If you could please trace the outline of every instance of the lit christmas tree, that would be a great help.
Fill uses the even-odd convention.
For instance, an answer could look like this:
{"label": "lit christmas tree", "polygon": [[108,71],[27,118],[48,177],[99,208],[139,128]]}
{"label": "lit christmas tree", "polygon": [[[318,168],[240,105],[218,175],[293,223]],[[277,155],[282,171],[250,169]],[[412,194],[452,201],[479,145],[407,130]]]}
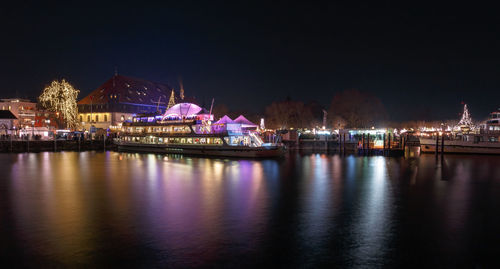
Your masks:
{"label": "lit christmas tree", "polygon": [[463,131],[473,130],[474,128],[474,127],[471,116],[469,112],[468,108],[466,104],[464,104],[464,109],[461,120],[460,120],[455,129],[459,129]]}
{"label": "lit christmas tree", "polygon": [[72,128],[77,127],[78,123],[77,116],[78,112],[77,103],[77,98],[79,91],[70,84],[64,79],[61,81],[52,81],[52,83],[44,89],[42,93],[39,97],[40,104],[46,109],[51,111],[60,112],[62,116],[66,123],[67,127]]}
{"label": "lit christmas tree", "polygon": [[167,107],[167,109],[168,109],[175,105],[175,94],[173,88],[171,94]]}

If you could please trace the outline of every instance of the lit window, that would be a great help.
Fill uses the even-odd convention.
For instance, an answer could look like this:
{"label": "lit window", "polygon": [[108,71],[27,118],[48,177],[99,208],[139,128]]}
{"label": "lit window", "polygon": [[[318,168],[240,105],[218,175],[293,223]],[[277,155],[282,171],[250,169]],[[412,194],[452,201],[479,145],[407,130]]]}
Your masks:
{"label": "lit window", "polygon": [[107,115],[104,115],[104,121],[107,122]]}
{"label": "lit window", "polygon": [[87,121],[90,122],[90,115],[87,116]]}
{"label": "lit window", "polygon": [[99,120],[99,115],[96,115],[95,117],[95,121],[98,122]]}

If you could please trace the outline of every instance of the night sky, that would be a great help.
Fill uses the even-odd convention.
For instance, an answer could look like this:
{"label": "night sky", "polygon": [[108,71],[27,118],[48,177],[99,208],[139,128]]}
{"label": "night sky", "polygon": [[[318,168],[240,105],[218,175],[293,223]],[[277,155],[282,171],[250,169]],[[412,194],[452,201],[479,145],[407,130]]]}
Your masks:
{"label": "night sky", "polygon": [[497,9],[470,1],[465,6],[457,3],[439,5],[417,1],[405,1],[346,5],[310,3],[291,4],[287,1],[264,1],[234,2],[205,1],[201,2],[182,1],[154,4],[142,1],[90,4],[86,0],[74,5],[64,4],[31,3],[2,5],[0,12],[2,36],[0,51],[1,97],[36,97],[51,80],[64,77],[80,90],[80,99],[112,76],[116,66],[120,74],[169,84],[178,89],[178,78],[182,77],[187,95],[193,95],[209,104],[213,96],[216,103],[225,103],[232,109],[245,109],[256,112],[261,111],[270,102],[287,98],[306,102],[316,101],[327,107],[336,92],[353,88],[373,93],[381,99],[393,120],[458,118],[462,101],[468,103],[474,120],[483,119],[500,105],[500,33]]}

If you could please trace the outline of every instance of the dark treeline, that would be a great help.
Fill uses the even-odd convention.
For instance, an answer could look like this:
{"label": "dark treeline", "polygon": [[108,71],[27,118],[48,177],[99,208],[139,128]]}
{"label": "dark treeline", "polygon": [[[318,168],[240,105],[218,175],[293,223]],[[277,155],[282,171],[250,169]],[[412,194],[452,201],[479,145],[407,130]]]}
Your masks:
{"label": "dark treeline", "polygon": [[326,127],[335,129],[354,128],[389,127],[401,129],[402,128],[417,128],[422,126],[433,127],[453,126],[458,123],[458,118],[454,120],[438,121],[430,121],[416,120],[400,122],[391,121],[385,107],[380,99],[372,94],[354,89],[350,89],[336,93],[331,100],[329,107],[322,106],[316,102],[306,103],[288,98],[284,100],[271,103],[260,113],[248,113],[247,111],[237,110],[231,111],[226,105],[222,104],[215,105],[213,112],[217,120],[225,114],[234,119],[240,115],[243,115],[253,122],[258,124],[261,118],[265,118],[265,123],[267,128],[279,129],[300,128],[314,128],[323,126],[323,111],[327,111],[327,118]]}
{"label": "dark treeline", "polygon": [[321,127],[323,124],[323,111],[327,112],[327,117],[326,128],[368,128],[374,126],[380,126],[386,124],[388,119],[386,110],[380,99],[368,93],[353,89],[349,89],[335,94],[329,107],[323,107],[316,102],[306,103],[288,98],[284,100],[274,102],[265,107],[264,113],[250,113],[243,111],[231,111],[226,105],[222,104],[215,105],[213,111],[216,119],[226,115],[233,119],[242,114],[255,123],[259,123],[260,118],[265,118],[266,127],[276,129],[303,128],[308,128]]}

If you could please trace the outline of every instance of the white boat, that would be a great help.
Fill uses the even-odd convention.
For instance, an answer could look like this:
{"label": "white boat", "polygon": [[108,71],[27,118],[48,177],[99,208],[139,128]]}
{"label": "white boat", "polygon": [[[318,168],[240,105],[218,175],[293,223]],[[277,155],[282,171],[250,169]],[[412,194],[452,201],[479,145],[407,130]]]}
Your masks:
{"label": "white boat", "polygon": [[[490,118],[482,125],[478,132],[474,133],[458,133],[454,140],[446,139],[444,140],[444,144],[442,147],[442,139],[438,138],[438,150],[440,153],[443,148],[444,153],[455,153],[478,154],[500,154],[500,108],[497,111],[490,113]],[[432,153],[436,152],[436,139],[428,138],[420,138],[420,142],[421,152],[428,153]],[[465,107],[464,114],[468,114],[466,106]],[[460,122],[464,121],[464,116]],[[463,126],[459,129],[464,130]],[[469,132],[469,128],[465,128]]]}
{"label": "white boat", "polygon": [[213,116],[204,109],[192,103],[180,103],[171,107],[162,115],[138,115],[130,122],[124,122],[119,136],[115,141],[119,150],[139,152],[170,153],[195,155],[256,158],[277,157],[284,155],[285,151],[282,145],[263,142],[258,133],[254,130],[257,126],[241,116],[233,121],[227,116],[222,117],[219,121],[213,122]]}
{"label": "white boat", "polygon": [[[449,153],[472,154],[500,154],[500,142],[478,141],[470,141],[448,140],[444,140],[444,148],[443,146],[444,153]],[[436,149],[436,140],[427,138],[420,138],[420,142],[421,152],[428,153],[435,153]],[[438,144],[438,149],[441,153],[441,139],[439,139]]]}

